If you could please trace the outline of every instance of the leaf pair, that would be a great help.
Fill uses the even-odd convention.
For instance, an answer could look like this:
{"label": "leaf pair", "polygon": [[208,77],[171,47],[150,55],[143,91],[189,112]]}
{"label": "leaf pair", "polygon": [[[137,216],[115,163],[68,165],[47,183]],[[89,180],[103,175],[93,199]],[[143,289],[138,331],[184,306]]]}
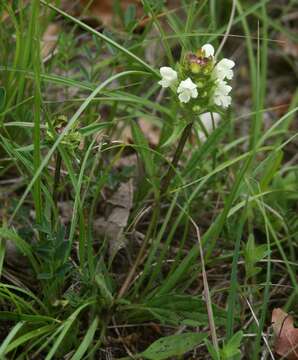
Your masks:
{"label": "leaf pair", "polygon": [[231,360],[229,359],[237,360],[241,358],[241,356],[240,347],[243,336],[243,331],[239,331],[233,335],[229,340],[228,342],[223,345],[223,347],[219,350],[219,354],[217,353],[212,345],[209,341],[205,340],[209,353],[213,360]]}
{"label": "leaf pair", "polygon": [[246,275],[247,279],[252,277],[258,274],[261,270],[261,268],[256,266],[256,264],[266,256],[267,252],[267,245],[265,244],[257,246],[255,243],[254,235],[250,234],[246,245],[244,250],[245,264]]}

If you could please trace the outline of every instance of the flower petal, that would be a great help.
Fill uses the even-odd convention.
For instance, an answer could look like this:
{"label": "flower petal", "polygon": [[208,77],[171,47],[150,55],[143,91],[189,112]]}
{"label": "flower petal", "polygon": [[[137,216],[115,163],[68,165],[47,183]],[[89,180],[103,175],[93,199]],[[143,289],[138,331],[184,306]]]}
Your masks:
{"label": "flower petal", "polygon": [[224,58],[218,62],[217,66],[222,67],[220,68],[231,69],[235,66],[235,62],[232,60],[225,58]]}
{"label": "flower petal", "polygon": [[198,96],[198,90],[197,89],[193,89],[191,92],[191,97],[193,98],[197,98]]}
{"label": "flower petal", "polygon": [[180,83],[177,90],[178,92],[179,93],[185,90],[193,90],[197,88],[197,85],[194,83],[193,82],[190,78],[188,78],[185,80],[180,82]]}
{"label": "flower petal", "polygon": [[220,79],[222,80],[226,78],[230,80],[231,79],[233,78],[233,70],[231,70],[235,65],[234,61],[224,58],[218,62],[214,68],[214,72],[215,78]]}
{"label": "flower petal", "polygon": [[183,91],[185,92],[181,92],[178,97],[180,101],[180,102],[185,103],[189,102],[190,98],[190,95],[188,91]]}
{"label": "flower petal", "polygon": [[165,80],[161,80],[157,83],[160,85],[164,88],[168,88],[170,86],[169,81]]}
{"label": "flower petal", "polygon": [[160,69],[160,73],[163,79],[164,78],[168,80],[171,81],[177,80],[178,77],[177,72],[170,67],[161,67]]}
{"label": "flower petal", "polygon": [[214,47],[210,44],[206,44],[202,46],[201,50],[204,51],[205,55],[205,57],[211,57],[209,56],[213,57],[214,55],[214,51],[215,53]]}

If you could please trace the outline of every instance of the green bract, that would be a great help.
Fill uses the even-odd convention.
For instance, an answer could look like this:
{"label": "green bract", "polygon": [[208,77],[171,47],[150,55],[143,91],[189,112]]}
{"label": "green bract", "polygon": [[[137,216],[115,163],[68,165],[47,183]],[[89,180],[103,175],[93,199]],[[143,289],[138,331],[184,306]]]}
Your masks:
{"label": "green bract", "polygon": [[[62,132],[66,125],[67,125],[68,121],[67,117],[63,115],[58,115],[54,120],[51,126],[47,125],[46,132],[46,142],[50,144],[54,143],[56,139],[56,135],[58,135]],[[68,132],[63,138],[61,142],[62,145],[66,146],[69,150],[73,151],[78,147],[81,142],[82,138],[82,136],[79,131],[75,128]]]}

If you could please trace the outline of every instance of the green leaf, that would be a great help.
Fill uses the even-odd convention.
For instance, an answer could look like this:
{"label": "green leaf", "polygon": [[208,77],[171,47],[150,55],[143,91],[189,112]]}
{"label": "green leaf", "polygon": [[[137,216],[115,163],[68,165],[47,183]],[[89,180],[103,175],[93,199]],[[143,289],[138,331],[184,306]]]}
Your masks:
{"label": "green leaf", "polygon": [[278,171],[280,167],[283,157],[283,152],[284,151],[280,150],[279,151],[275,151],[270,154],[268,158],[267,158],[260,164],[264,166],[261,170],[262,175],[260,183],[260,188],[265,191],[268,187],[268,186]]}
{"label": "green leaf", "polygon": [[100,123],[93,123],[89,125],[79,129],[79,132],[84,136],[89,136],[102,130],[112,126],[112,123],[110,122],[102,122]]}
{"label": "green leaf", "polygon": [[111,304],[113,300],[113,298],[112,294],[109,289],[104,277],[103,274],[96,274],[95,277],[95,281],[99,288],[100,293],[103,298],[105,299],[108,304]]}
{"label": "green leaf", "polygon": [[25,313],[20,314],[15,312],[4,311],[0,311],[0,320],[3,321],[23,321],[35,323],[49,322],[53,322],[57,320],[48,316],[39,315],[23,314]]}
{"label": "green leaf", "polygon": [[255,262],[257,262],[263,259],[267,254],[267,245],[265,244],[258,246],[255,248],[254,254],[254,258]]}
{"label": "green leaf", "polygon": [[257,246],[255,244],[255,240],[253,234],[250,234],[246,245],[244,250],[245,264],[246,274],[247,278],[249,278],[256,275],[256,274],[260,272],[261,268],[260,267],[256,267],[256,263],[261,260],[266,256],[267,252],[267,245],[265,244]]}
{"label": "green leaf", "polygon": [[210,356],[211,356],[212,360],[220,360],[219,354],[218,354],[213,345],[209,340],[205,339],[205,343]]}
{"label": "green leaf", "polygon": [[0,347],[0,358],[3,359],[6,352],[6,350],[8,346],[21,328],[23,327],[24,323],[24,322],[20,321],[22,322],[18,322],[11,330],[3,341]]}
{"label": "green leaf", "polygon": [[0,237],[3,237],[4,239],[8,239],[12,241],[18,249],[23,255],[27,256],[30,261],[32,266],[35,270],[37,273],[38,265],[33,255],[31,246],[24,240],[19,236],[17,235],[15,231],[9,229],[4,227],[3,227],[1,228],[0,229]]}
{"label": "green leaf", "polygon": [[148,70],[157,77],[159,78],[160,77],[158,72],[148,64],[132,52],[127,49],[126,47],[122,46],[108,36],[102,33],[97,31],[83,22],[79,20],[49,3],[43,0],[41,0],[41,3],[46,6],[50,8],[63,16],[72,21],[82,28],[86,30],[95,36],[99,37],[99,38],[118,51],[120,51],[125,54],[132,59],[133,59],[147,70]]}
{"label": "green leaf", "polygon": [[168,359],[174,356],[181,356],[187,352],[193,349],[203,341],[207,336],[207,334],[197,333],[183,333],[185,334],[174,335],[162,338],[156,341],[147,348],[141,355],[143,357],[147,359],[154,360],[161,360]]}
{"label": "green leaf", "polygon": [[51,360],[54,356],[62,342],[66,336],[71,327],[79,315],[80,312],[85,308],[89,306],[90,306],[91,302],[88,302],[82,305],[71,314],[68,319],[64,321],[60,327],[58,328],[57,335],[59,332],[59,336],[56,339],[45,359],[46,360]]}
{"label": "green leaf", "polygon": [[183,172],[186,176],[186,174],[190,176],[191,176],[196,169],[198,165],[207,156],[216,148],[226,133],[229,127],[229,121],[225,121],[209,135],[205,142],[194,151]]}
{"label": "green leaf", "polygon": [[15,339],[14,341],[10,342],[9,346],[7,348],[6,353],[8,353],[17,348],[21,345],[28,342],[33,339],[36,338],[40,338],[44,333],[52,334],[55,328],[55,325],[51,324],[52,325],[46,325],[38,328],[31,331],[26,332],[20,336]]}
{"label": "green leaf", "polygon": [[149,145],[146,138],[145,137],[138,124],[134,121],[132,121],[131,124],[132,134],[134,142],[138,147],[138,151],[144,163],[145,169],[148,176],[152,182],[155,187],[157,187],[155,176],[155,169],[153,160]]}
{"label": "green leaf", "polygon": [[79,347],[71,359],[74,360],[80,360],[84,355],[88,348],[92,342],[99,323],[99,318],[97,317],[96,316],[89,328],[84,338]]}
{"label": "green leaf", "polygon": [[131,29],[135,22],[136,12],[136,6],[133,4],[129,4],[129,5],[126,10],[124,16],[124,21],[125,27],[128,31]]}
{"label": "green leaf", "polygon": [[37,274],[37,279],[44,280],[48,280],[53,278],[53,274],[48,272],[44,272]]}
{"label": "green leaf", "polygon": [[[179,295],[172,293],[171,294],[161,295],[162,296],[155,295],[141,304],[133,306],[134,310],[133,312],[127,312],[127,320],[133,322],[142,322],[158,320],[160,323],[164,324],[180,326],[180,325],[199,326],[208,324],[208,316],[206,312],[206,303],[201,299],[193,296],[185,295]],[[213,309],[216,319],[217,326],[225,323],[226,312],[213,304]]]}
{"label": "green leaf", "polygon": [[180,136],[182,132],[186,126],[185,123],[177,123],[179,124],[174,124],[172,131],[172,132],[166,141],[160,146],[165,147],[166,147],[175,143]]}
{"label": "green leaf", "polygon": [[239,350],[243,336],[243,331],[238,331],[238,332],[233,335],[233,336],[229,341],[223,348],[222,350],[222,354],[223,358],[228,360],[235,356],[240,354],[240,350]]}
{"label": "green leaf", "polygon": [[6,92],[4,87],[0,87],[0,112],[2,112],[4,110],[6,98]]}

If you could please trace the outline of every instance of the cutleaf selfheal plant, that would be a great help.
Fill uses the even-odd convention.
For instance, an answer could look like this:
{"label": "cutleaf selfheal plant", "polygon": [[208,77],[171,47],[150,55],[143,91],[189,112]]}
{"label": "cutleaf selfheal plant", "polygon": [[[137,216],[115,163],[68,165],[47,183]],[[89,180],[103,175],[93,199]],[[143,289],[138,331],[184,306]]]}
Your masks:
{"label": "cutleaf selfheal plant", "polygon": [[[176,70],[166,66],[160,68],[161,79],[158,84],[165,88],[170,88],[178,101],[181,105],[181,109],[183,113],[183,118],[179,125],[184,127],[170,166],[161,181],[160,192],[161,196],[165,194],[174,175],[178,163],[183,151],[186,142],[191,132],[195,120],[198,119],[204,133],[205,131],[199,116],[209,111],[213,120],[212,111],[218,109],[219,107],[226,108],[231,104],[231,98],[229,94],[232,88],[228,85],[227,80],[231,80],[233,76],[234,61],[227,59],[223,59],[217,62],[214,55],[214,48],[211,44],[206,44],[195,53],[187,53],[181,63],[177,65]],[[153,214],[150,226],[145,239],[143,242],[136,259],[127,276],[118,294],[118,298],[122,297],[129,287],[139,264],[145,253],[146,247],[157,221],[160,207],[160,198],[157,198],[153,209]]]}
{"label": "cutleaf selfheal plant", "polygon": [[[235,65],[234,61],[226,58],[217,61],[214,55],[215,51],[211,44],[205,44],[195,53],[187,53],[184,57],[181,63],[177,64],[176,69],[164,66],[160,68],[161,79],[158,83],[164,88],[170,88],[177,98],[188,122],[183,131],[170,167],[162,182],[162,192],[166,191],[183,150],[184,146],[191,131],[194,120],[204,113],[209,112],[217,111],[221,108],[225,109],[229,107],[232,99],[230,95],[232,88],[227,82],[233,78],[233,69]],[[203,126],[199,119],[201,127]]]}

